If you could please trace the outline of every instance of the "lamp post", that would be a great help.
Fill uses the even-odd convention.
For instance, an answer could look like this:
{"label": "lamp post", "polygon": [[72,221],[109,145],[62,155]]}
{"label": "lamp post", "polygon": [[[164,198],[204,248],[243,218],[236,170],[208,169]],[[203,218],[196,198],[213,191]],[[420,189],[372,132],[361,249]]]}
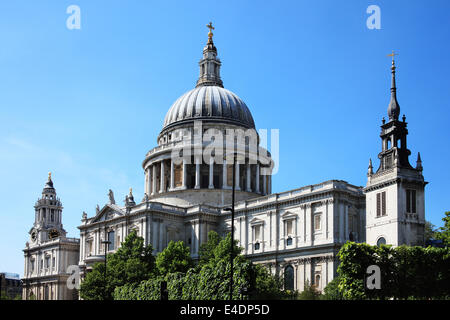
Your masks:
{"label": "lamp post", "polygon": [[234,256],[233,252],[234,246],[234,224],[235,202],[235,194],[236,174],[235,176],[236,168],[236,161],[237,153],[233,154],[233,163],[232,176],[233,174],[232,183],[232,204],[231,208],[225,208],[225,211],[231,211],[231,235],[230,256],[230,265],[231,265],[230,269],[231,273],[230,278],[230,293],[229,291],[230,300],[232,300],[233,294],[233,260]]}
{"label": "lamp post", "polygon": [[[104,263],[104,267],[105,265],[104,272],[104,298],[106,301],[106,296],[107,296],[106,292],[107,276],[107,245],[111,243],[111,242],[107,240],[103,240],[103,241],[100,242],[105,245],[105,251],[104,256],[105,254]],[[106,239],[107,235],[106,230],[105,231],[105,239]]]}

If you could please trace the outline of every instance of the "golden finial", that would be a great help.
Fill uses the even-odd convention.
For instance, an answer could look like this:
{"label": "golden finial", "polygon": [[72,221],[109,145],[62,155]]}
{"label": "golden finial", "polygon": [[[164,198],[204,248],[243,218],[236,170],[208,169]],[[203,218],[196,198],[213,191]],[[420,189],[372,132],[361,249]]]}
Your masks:
{"label": "golden finial", "polygon": [[130,195],[132,195],[132,188],[130,186]]}
{"label": "golden finial", "polygon": [[212,26],[212,22],[211,22],[207,25],[205,26],[210,29],[209,30],[208,36],[210,40],[211,38],[212,40],[213,35],[212,30],[216,29]]}
{"label": "golden finial", "polygon": [[49,172],[48,175],[48,179],[50,182],[51,178],[51,172]]}

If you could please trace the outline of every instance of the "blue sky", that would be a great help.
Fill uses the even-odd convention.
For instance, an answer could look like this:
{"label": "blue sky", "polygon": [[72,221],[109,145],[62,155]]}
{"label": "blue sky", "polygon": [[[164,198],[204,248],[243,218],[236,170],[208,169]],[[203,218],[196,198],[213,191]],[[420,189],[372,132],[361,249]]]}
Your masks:
{"label": "blue sky", "polygon": [[[369,158],[378,166],[377,156],[381,146],[379,135],[381,120],[386,115],[390,92],[390,59],[385,56],[393,50],[397,50],[397,87],[401,114],[406,114],[409,129],[408,146],[412,152],[411,163],[415,165],[417,151],[421,151],[426,181],[426,219],[439,226],[445,211],[450,210],[449,138],[450,96],[448,76],[450,72],[450,2],[446,1],[139,1],[56,1],[1,1],[0,6],[0,195],[0,271],[23,273],[23,249],[34,220],[34,204],[41,192],[49,171],[53,172],[53,181],[64,206],[63,223],[70,236],[77,237],[82,210],[93,216],[96,204],[105,205],[109,188],[114,190],[117,200],[122,200],[131,186],[137,199],[142,199],[144,180],[141,164],[146,152],[154,147],[166,112],[178,97],[195,86],[198,74],[198,64],[207,36],[206,24],[211,20],[215,26],[214,38],[222,63],[222,77],[225,87],[239,95],[250,108],[258,128],[280,129],[280,170],[273,180],[273,192],[279,192],[330,179],[342,179],[356,185],[365,185]],[[66,29],[67,6],[77,4],[81,10],[81,30]],[[381,30],[368,30],[366,8],[373,3],[381,8]]]}

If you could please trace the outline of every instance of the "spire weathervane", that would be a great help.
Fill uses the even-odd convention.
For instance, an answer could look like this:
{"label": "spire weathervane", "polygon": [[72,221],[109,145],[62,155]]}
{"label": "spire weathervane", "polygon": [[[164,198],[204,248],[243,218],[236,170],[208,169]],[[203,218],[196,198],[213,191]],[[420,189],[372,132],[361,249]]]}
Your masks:
{"label": "spire weathervane", "polygon": [[394,56],[398,55],[398,53],[395,53],[393,49],[392,52],[392,53],[387,55],[388,57],[392,57],[392,63],[394,66],[395,63]]}

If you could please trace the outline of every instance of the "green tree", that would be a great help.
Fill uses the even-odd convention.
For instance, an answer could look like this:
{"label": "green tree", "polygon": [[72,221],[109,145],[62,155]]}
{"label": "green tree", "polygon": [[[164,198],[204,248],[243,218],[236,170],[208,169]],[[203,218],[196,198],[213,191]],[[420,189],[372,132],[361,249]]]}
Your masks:
{"label": "green tree", "polygon": [[269,300],[276,299],[281,299],[286,298],[286,294],[283,290],[283,286],[282,279],[276,275],[272,275],[268,269],[262,265],[256,264],[254,268],[255,285],[254,292],[252,292],[251,298],[261,300],[265,299]]}
{"label": "green tree", "polygon": [[302,300],[319,300],[321,295],[316,289],[315,286],[310,284],[309,281],[306,281],[305,285],[304,290],[297,295],[297,299]]}
{"label": "green tree", "polygon": [[159,253],[156,259],[156,265],[158,270],[160,274],[164,276],[173,273],[178,272],[185,273],[194,266],[193,260],[190,255],[190,248],[185,246],[183,241],[173,242],[175,241],[170,241],[167,247],[163,251]]}
{"label": "green tree", "polygon": [[365,285],[364,281],[366,272],[368,266],[376,264],[376,259],[374,253],[374,247],[364,243],[345,242],[338,253],[340,263],[337,270],[339,274],[339,282],[338,286],[345,299],[361,300],[366,298],[365,291]]}
{"label": "green tree", "polygon": [[218,245],[221,239],[217,232],[211,230],[208,234],[208,238],[207,242],[200,245],[199,254],[199,265],[203,265],[213,258],[214,256],[214,250]]}
{"label": "green tree", "polygon": [[[340,250],[338,254],[341,263],[338,268],[339,278],[339,290],[345,299],[439,299],[448,298],[450,294],[450,255],[449,248],[439,248],[431,247],[425,248],[417,246],[404,246],[394,247],[383,245],[379,246],[372,246],[362,243],[347,242]],[[381,288],[376,290],[369,290],[365,288],[366,271],[369,265],[375,265],[379,267],[380,272]]]}
{"label": "green tree", "polygon": [[424,233],[424,237],[425,243],[426,243],[431,240],[436,239],[436,235],[437,231],[436,226],[429,221],[425,221],[425,227],[424,225],[425,230]]}
{"label": "green tree", "polygon": [[[210,244],[203,246],[202,254],[204,258],[201,266],[192,267],[185,273],[185,264],[176,263],[172,266],[170,259],[181,261],[185,260],[187,252],[182,245],[175,243],[167,250],[168,254],[157,258],[157,263],[161,275],[142,282],[138,284],[127,284],[114,290],[114,299],[147,300],[155,300],[160,299],[159,285],[164,276],[167,283],[169,299],[198,300],[222,300],[229,299],[230,277],[231,268],[230,261],[231,234],[218,241],[216,235],[209,233]],[[242,295],[241,288],[247,288],[250,294],[249,298],[275,298],[282,297],[281,284],[276,277],[272,276],[268,270],[262,266],[255,265],[239,253],[243,250],[238,246],[238,242],[234,240],[233,245],[234,258],[233,263],[233,299],[242,299],[248,297]],[[181,268],[184,272],[178,272]]]}
{"label": "green tree", "polygon": [[120,248],[114,253],[107,256],[107,265],[106,282],[105,279],[105,268],[104,263],[96,263],[93,267],[92,271],[87,274],[80,287],[80,296],[86,300],[108,300],[113,298],[113,293],[116,287],[122,286],[126,284],[137,284],[154,276],[155,272],[155,259],[152,253],[153,249],[151,245],[145,247],[143,238],[137,236],[136,232],[132,231],[127,237]]}
{"label": "green tree", "polygon": [[344,298],[340,290],[339,289],[339,277],[335,277],[333,280],[328,283],[324,289],[324,293],[321,297],[322,300],[343,300]]}
{"label": "green tree", "polygon": [[445,246],[450,247],[450,211],[446,211],[448,212],[445,212],[445,217],[441,219],[444,221],[444,226],[439,228],[438,232],[436,234],[436,238],[442,240]]}

